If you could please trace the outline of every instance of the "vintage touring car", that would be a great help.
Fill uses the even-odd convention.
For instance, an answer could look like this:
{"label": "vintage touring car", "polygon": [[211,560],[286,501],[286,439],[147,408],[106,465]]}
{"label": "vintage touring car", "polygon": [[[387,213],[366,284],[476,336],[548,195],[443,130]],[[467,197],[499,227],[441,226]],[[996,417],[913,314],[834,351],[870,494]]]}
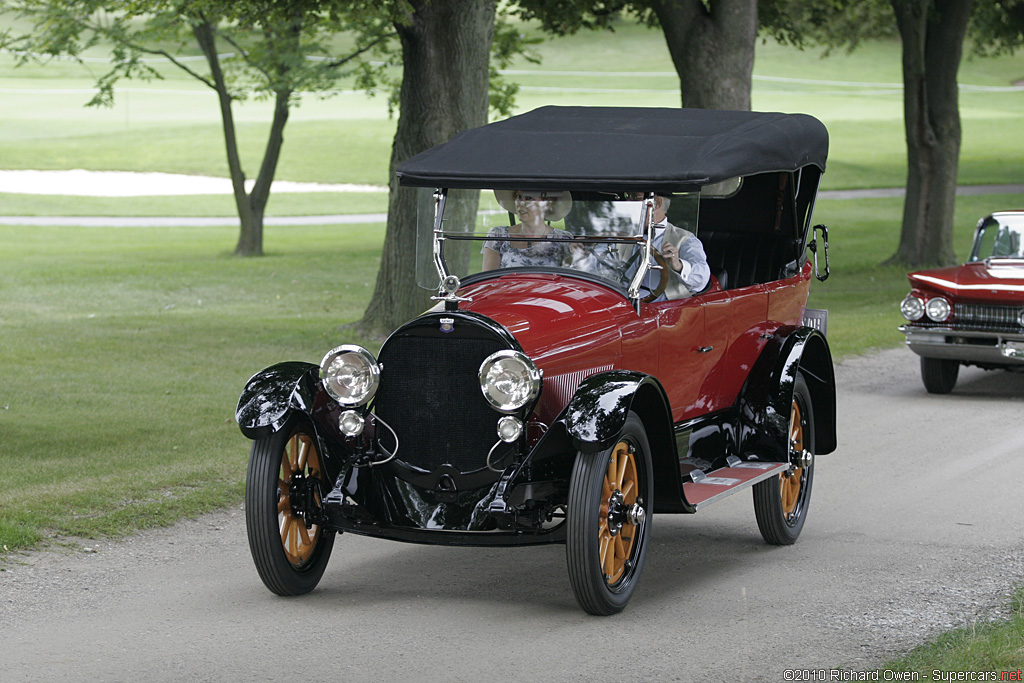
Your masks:
{"label": "vintage touring car", "polygon": [[919,356],[922,380],[928,393],[946,394],[954,390],[961,365],[972,365],[987,369],[1024,370],[1024,209],[994,212],[978,222],[968,262],[959,266],[914,272],[907,274],[912,290],[901,302],[900,309],[907,322],[898,329],[906,335],[906,344]]}
{"label": "vintage touring car", "polygon": [[[235,415],[243,433],[254,441],[245,485],[249,546],[260,577],[271,591],[285,596],[306,593],[319,583],[337,534],[347,532],[416,543],[474,546],[565,543],[570,584],[582,609],[603,616],[623,610],[635,590],[644,565],[653,518],[659,514],[693,513],[735,492],[752,488],[756,523],[768,544],[794,543],[807,519],[816,456],[836,449],[834,372],[824,332],[825,312],[805,309],[812,276],[827,277],[827,232],[810,221],[829,143],[824,125],[807,115],[652,108],[546,107],[465,132],[400,164],[400,184],[419,193],[419,278],[436,293],[436,306],[391,333],[376,357],[365,348],[344,343],[329,351],[320,364],[285,362],[258,372],[245,386]],[[705,253],[708,281],[681,287],[683,253]]]}

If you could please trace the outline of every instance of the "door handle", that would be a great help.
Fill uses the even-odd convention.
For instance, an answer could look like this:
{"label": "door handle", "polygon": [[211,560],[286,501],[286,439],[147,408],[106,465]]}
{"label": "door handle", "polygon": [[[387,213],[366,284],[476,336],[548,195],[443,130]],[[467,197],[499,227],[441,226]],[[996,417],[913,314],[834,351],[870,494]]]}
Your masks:
{"label": "door handle", "polygon": [[697,348],[697,352],[700,353],[707,353],[713,350],[714,346],[703,346]]}

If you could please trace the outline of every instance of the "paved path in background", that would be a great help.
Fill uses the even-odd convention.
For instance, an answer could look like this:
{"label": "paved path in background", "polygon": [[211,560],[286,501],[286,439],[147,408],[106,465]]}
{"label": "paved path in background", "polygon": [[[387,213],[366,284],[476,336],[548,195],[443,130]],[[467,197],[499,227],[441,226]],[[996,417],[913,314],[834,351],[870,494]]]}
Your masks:
{"label": "paved path in background", "polygon": [[[238,225],[238,217],[68,217],[0,216],[0,225],[33,226],[131,227],[210,227]],[[387,213],[320,215],[307,216],[266,217],[264,223],[268,226],[283,226],[386,223]],[[872,189],[823,191],[817,196],[821,199],[845,200],[866,198],[899,197],[906,195],[903,188]],[[965,186],[958,188],[957,195],[1000,194],[1024,194],[1024,184]],[[997,209],[1018,207],[993,207]]]}
{"label": "paved path in background", "polygon": [[69,550],[22,555],[0,575],[0,680],[12,683],[43,681],[308,681],[454,683],[482,681],[592,683],[632,681],[784,681],[786,669],[872,668],[940,630],[1004,613],[1005,595],[1024,580],[1024,507],[1020,492],[1024,474],[1024,375],[965,368],[953,395],[929,396],[921,386],[916,355],[901,348],[837,364],[839,451],[818,458],[809,517],[800,540],[792,547],[768,547],[758,535],[750,494],[735,495],[693,516],[656,515],[646,568],[635,597],[624,613],[610,618],[589,618],[574,604],[562,546],[505,549],[429,547],[342,534],[319,588],[306,597],[283,599],[270,594],[259,581],[248,553],[242,510],[236,508],[118,542],[73,542]]}

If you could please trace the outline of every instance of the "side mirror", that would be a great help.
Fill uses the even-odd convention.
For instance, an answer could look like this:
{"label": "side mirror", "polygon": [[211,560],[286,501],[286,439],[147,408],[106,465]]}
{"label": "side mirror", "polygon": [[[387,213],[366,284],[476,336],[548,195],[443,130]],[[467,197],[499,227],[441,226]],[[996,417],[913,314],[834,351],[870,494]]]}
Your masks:
{"label": "side mirror", "polygon": [[[825,281],[829,275],[828,242],[828,231],[827,226],[821,224],[813,227],[813,237],[806,247],[814,254],[814,267],[815,277],[820,281]],[[822,233],[824,260],[824,275],[820,274],[818,262],[818,256],[817,233],[820,229]]]}

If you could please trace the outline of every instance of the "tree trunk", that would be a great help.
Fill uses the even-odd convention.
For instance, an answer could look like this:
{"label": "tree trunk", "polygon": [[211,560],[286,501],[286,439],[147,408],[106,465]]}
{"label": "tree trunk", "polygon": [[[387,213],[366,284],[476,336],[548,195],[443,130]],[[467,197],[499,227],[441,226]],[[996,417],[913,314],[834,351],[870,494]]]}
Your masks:
{"label": "tree trunk", "polygon": [[[496,0],[414,0],[411,4],[414,10],[407,23],[395,25],[401,41],[404,68],[399,98],[400,113],[390,161],[390,187],[388,219],[381,264],[372,298],[360,325],[371,332],[389,331],[428,308],[430,292],[416,286],[416,189],[399,187],[394,174],[397,165],[419,152],[446,141],[460,131],[486,123],[488,107],[489,61],[494,29]],[[473,200],[471,207],[460,205],[462,216],[452,216],[452,224],[471,222],[477,207]]]}
{"label": "tree trunk", "polygon": [[914,267],[952,264],[956,261],[953,246],[953,215],[961,138],[957,78],[964,37],[974,0],[891,0],[902,42],[904,93],[904,110],[908,160],[907,189],[898,251],[888,260]]}
{"label": "tree trunk", "polygon": [[228,89],[217,51],[215,27],[207,21],[200,21],[193,25],[193,32],[211,70],[211,75],[219,100],[229,173],[231,179],[234,199],[240,222],[240,234],[234,253],[241,256],[262,256],[264,216],[283,141],[283,132],[289,116],[291,90],[285,89],[276,91],[274,114],[261,168],[251,193],[247,193],[245,187],[245,175],[241,165],[232,108],[233,99]]}
{"label": "tree trunk", "polygon": [[680,79],[682,106],[692,108],[750,110],[752,74],[758,23],[757,0],[653,0],[650,4],[662,27],[672,60]]}

